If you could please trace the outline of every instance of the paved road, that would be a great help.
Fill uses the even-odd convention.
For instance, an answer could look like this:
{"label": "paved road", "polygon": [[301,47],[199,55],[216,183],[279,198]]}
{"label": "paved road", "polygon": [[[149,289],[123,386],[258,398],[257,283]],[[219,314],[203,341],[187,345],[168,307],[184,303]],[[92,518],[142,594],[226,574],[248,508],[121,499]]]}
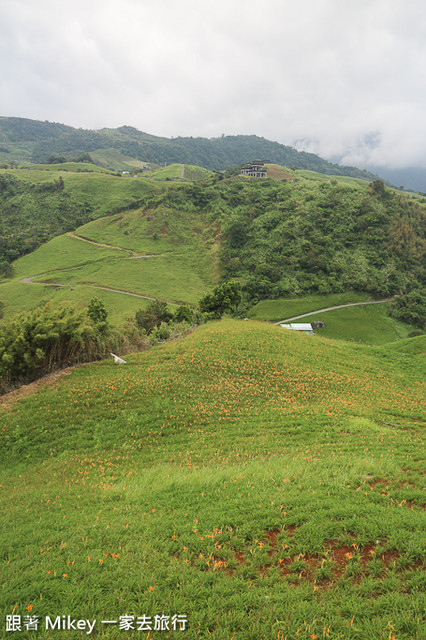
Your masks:
{"label": "paved road", "polygon": [[320,313],[334,310],[348,307],[357,306],[363,306],[373,304],[377,304],[391,301],[393,299],[391,298],[375,301],[369,301],[345,304],[327,308],[325,308],[310,312],[282,320],[275,323],[276,325],[289,322],[295,320]]}

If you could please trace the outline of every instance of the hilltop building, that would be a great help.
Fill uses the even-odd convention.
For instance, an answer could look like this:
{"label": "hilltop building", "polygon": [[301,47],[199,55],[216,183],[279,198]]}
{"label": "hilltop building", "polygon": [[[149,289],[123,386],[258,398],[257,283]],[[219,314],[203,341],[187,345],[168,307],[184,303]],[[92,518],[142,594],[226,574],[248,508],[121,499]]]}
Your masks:
{"label": "hilltop building", "polygon": [[258,178],[267,178],[267,171],[264,165],[264,163],[259,160],[257,160],[252,163],[246,165],[241,171],[240,175]]}

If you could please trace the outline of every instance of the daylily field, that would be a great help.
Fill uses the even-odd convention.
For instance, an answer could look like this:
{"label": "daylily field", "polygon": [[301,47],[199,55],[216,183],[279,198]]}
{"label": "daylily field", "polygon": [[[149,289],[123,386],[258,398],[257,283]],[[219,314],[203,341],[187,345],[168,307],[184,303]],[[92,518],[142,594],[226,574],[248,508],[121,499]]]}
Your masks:
{"label": "daylily field", "polygon": [[[1,609],[2,638],[169,638],[232,640],[288,639],[421,640],[424,629],[424,372],[422,356],[297,334],[265,323],[225,320],[204,325],[180,340],[125,357],[129,364],[116,367],[111,360],[79,367],[32,391],[4,396],[1,408],[2,572]],[[87,627],[68,631],[44,628],[46,616],[96,621],[90,634]],[[39,620],[38,630],[25,628],[30,618]],[[7,631],[7,625],[21,621],[21,629]]]}

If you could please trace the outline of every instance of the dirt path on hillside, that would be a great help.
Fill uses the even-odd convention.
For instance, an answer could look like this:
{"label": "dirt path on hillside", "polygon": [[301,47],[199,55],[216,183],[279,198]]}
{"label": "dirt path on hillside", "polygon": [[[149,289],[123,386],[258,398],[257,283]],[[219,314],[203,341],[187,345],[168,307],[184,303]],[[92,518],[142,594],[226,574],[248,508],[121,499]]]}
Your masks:
{"label": "dirt path on hillside", "polygon": [[79,367],[85,366],[85,363],[76,365],[57,371],[51,373],[29,384],[20,387],[10,392],[0,396],[0,407],[7,409],[11,408],[20,398],[25,397],[31,394],[39,388],[46,385],[52,384],[61,377],[68,375],[75,369]]}
{"label": "dirt path on hillside", "polygon": [[[47,282],[33,282],[34,278],[37,278],[49,275],[48,273],[44,273],[29,277],[21,278],[19,282],[27,284],[39,285],[57,287],[69,287],[86,286],[91,288],[103,290],[121,294],[135,297],[149,300],[153,301],[157,299],[157,298],[122,290],[117,289],[99,285],[83,284],[76,283],[74,284],[66,284]],[[168,305],[179,307],[179,304],[166,301]],[[65,271],[71,269],[63,269]]]}
{"label": "dirt path on hillside", "polygon": [[333,307],[325,308],[313,311],[279,321],[274,323],[277,325],[295,320],[320,313],[326,312],[343,308],[355,306],[362,306],[381,303],[388,302],[392,300],[392,298],[388,298],[380,300],[376,301],[368,301],[338,305]]}
{"label": "dirt path on hillside", "polygon": [[[133,250],[103,243],[99,243],[78,235],[73,232],[68,232],[66,235],[73,238],[99,247],[113,249],[132,253],[133,255],[127,257],[124,259],[137,259],[161,257],[160,254],[153,255],[151,254],[143,254],[138,253]],[[34,282],[34,279],[49,275],[49,272],[43,273],[28,277],[22,278],[18,281],[27,284],[31,284],[58,287],[71,287],[78,286],[78,283],[72,284],[63,284],[51,282]],[[97,285],[85,284],[85,286],[130,296],[136,297],[153,301],[157,299],[157,298],[104,286]],[[69,271],[81,268],[89,263],[84,263],[86,264],[68,268],[55,270],[56,272]],[[166,301],[170,306],[179,306],[178,304]]]}
{"label": "dirt path on hillside", "polygon": [[162,254],[142,254],[134,250],[121,247],[104,243],[99,243],[83,236],[78,235],[73,232],[68,232],[66,235],[73,238],[96,246],[110,249],[124,251],[128,253],[132,253],[133,255],[127,257],[126,259],[136,259],[151,258],[162,257]]}
{"label": "dirt path on hillside", "polygon": [[94,245],[100,247],[105,248],[122,251],[129,252],[135,255],[140,255],[139,253],[131,249],[128,249],[110,244],[102,243],[97,242],[83,236],[75,234],[74,232],[68,232],[66,235],[75,239]]}
{"label": "dirt path on hillside", "polygon": [[[153,301],[157,299],[158,298],[146,296],[141,294],[134,293],[107,287],[103,286],[91,285],[83,285],[85,286],[89,286],[93,288],[102,290],[109,291],[135,297],[151,300]],[[172,303],[168,301],[166,301],[167,304],[173,306],[179,307],[180,305],[176,303]],[[65,286],[67,285],[63,285],[61,286]]]}

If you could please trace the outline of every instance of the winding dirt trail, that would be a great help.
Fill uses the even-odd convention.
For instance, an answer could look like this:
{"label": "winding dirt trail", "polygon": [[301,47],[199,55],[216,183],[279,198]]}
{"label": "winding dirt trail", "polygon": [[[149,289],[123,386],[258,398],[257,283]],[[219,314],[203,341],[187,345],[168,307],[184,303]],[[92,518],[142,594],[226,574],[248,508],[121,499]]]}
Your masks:
{"label": "winding dirt trail", "polygon": [[378,304],[391,301],[393,298],[389,298],[376,301],[368,301],[338,305],[333,307],[325,308],[295,316],[273,323],[277,325],[295,320],[320,313],[339,309],[348,307],[357,306],[362,306],[374,304]]}
{"label": "winding dirt trail", "polygon": [[[85,283],[84,285],[74,284],[65,284],[49,282],[33,282],[34,278],[37,278],[49,275],[48,273],[42,273],[34,276],[22,278],[18,281],[27,284],[39,285],[56,287],[68,287],[72,288],[80,286],[84,286],[96,289],[108,291],[121,294],[135,297],[149,300],[153,301],[157,299],[157,298],[122,290],[104,286],[98,285],[93,285]],[[166,301],[168,305],[179,307],[179,304]],[[70,269],[65,269],[62,271],[69,270]]]}
{"label": "winding dirt trail", "polygon": [[[140,254],[130,249],[97,242],[76,234],[73,232],[68,232],[67,235],[73,238],[99,247],[113,249],[134,254],[123,259],[137,259],[161,257],[160,254],[153,255],[145,254]],[[34,279],[50,275],[46,271],[45,273],[37,274],[33,276],[25,277],[18,280],[22,283],[28,284],[58,287],[72,287],[79,286],[78,283],[74,284],[65,284],[50,282],[34,282]],[[155,301],[157,298],[132,292],[99,285],[85,284],[84,286],[130,296]],[[86,265],[80,265],[78,266],[55,270],[56,272],[65,271],[69,271],[81,268]],[[178,307],[178,304],[166,301],[169,305]]]}
{"label": "winding dirt trail", "polygon": [[133,250],[109,244],[97,242],[83,236],[79,235],[74,232],[67,232],[66,235],[70,237],[90,244],[101,247],[106,248],[135,253]]}

